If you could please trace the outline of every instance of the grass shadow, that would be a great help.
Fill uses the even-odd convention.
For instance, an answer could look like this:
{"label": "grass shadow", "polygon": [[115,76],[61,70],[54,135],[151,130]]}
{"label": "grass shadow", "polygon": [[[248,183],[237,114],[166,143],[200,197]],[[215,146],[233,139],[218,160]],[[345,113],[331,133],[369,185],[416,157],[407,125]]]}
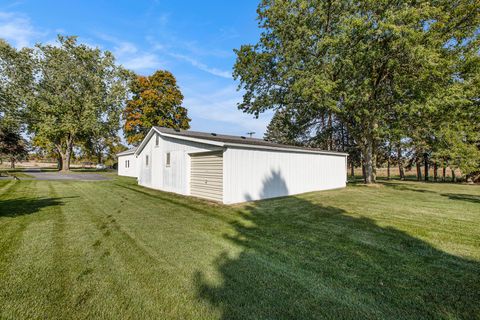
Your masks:
{"label": "grass shadow", "polygon": [[468,201],[466,202],[479,203],[480,205],[480,196],[476,195],[466,194],[459,194],[449,193],[445,193],[440,195],[443,196],[450,198],[449,199],[455,200]]}
{"label": "grass shadow", "polygon": [[339,208],[327,206],[297,196],[253,202],[240,210],[244,221],[231,222],[236,234],[223,237],[243,249],[239,256],[220,255],[215,262],[216,270],[221,276],[221,284],[211,282],[208,276],[198,270],[194,278],[199,298],[222,311],[222,319],[446,319],[471,319],[480,317],[480,263],[445,253],[420,240],[394,228],[378,226],[373,220],[364,217],[358,218]]}
{"label": "grass shadow", "polygon": [[400,184],[397,182],[392,181],[388,180],[383,180],[378,182],[387,187],[394,188],[392,189],[403,191],[410,191],[424,193],[438,193],[436,192],[431,190],[423,189],[412,187],[409,186],[404,183]]}
{"label": "grass shadow", "polygon": [[32,214],[39,212],[42,208],[54,206],[60,206],[64,204],[63,199],[74,198],[77,197],[69,197],[47,198],[36,198],[20,197],[22,198],[6,199],[0,200],[0,217],[13,217]]}

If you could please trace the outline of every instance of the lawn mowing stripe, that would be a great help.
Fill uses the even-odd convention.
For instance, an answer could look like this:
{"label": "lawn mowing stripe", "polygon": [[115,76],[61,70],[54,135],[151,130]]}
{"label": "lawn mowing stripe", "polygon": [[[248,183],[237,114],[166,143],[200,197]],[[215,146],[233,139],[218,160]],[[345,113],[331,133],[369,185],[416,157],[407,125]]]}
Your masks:
{"label": "lawn mowing stripe", "polygon": [[[41,207],[27,215],[14,218],[33,222],[27,224],[15,253],[11,255],[11,261],[4,277],[5,285],[2,290],[6,296],[3,309],[5,318],[43,318],[52,316],[49,310],[58,314],[58,310],[51,309],[56,300],[49,297],[56,290],[55,286],[56,282],[51,280],[57,277],[57,270],[50,265],[51,259],[54,249],[51,242],[52,230],[52,218],[59,209],[57,206]],[[44,189],[48,186],[33,181],[26,184],[33,190],[27,194],[32,197],[33,205],[39,200],[50,196],[49,191]],[[33,220],[31,216],[35,216],[39,219]],[[36,284],[32,287],[24,284]]]}
{"label": "lawn mowing stripe", "polygon": [[[301,276],[302,271],[294,268],[289,270],[290,265],[289,267],[286,263],[284,266],[285,267],[277,268],[286,262],[276,259],[272,260],[272,258],[265,255],[265,258],[260,258],[257,262],[264,265],[261,269],[269,270],[270,273],[281,275],[283,277],[287,276],[291,281],[295,281],[299,284],[303,282],[302,286],[308,286],[309,283],[308,280],[303,281]],[[262,244],[257,244],[261,246],[269,247],[270,244],[268,240],[269,239],[264,236],[259,237]],[[275,251],[277,258],[281,250],[281,246]],[[159,197],[154,197],[154,200],[160,201],[161,196],[157,196]],[[252,274],[252,279],[255,279],[255,275]],[[325,294],[325,298],[327,298],[329,294]],[[255,280],[250,282],[255,283]],[[349,295],[346,293],[345,297]],[[340,298],[339,301],[343,301]],[[262,253],[265,254],[266,252]]]}
{"label": "lawn mowing stripe", "polygon": [[[129,284],[138,290],[145,291],[143,295],[147,294],[155,299],[161,299],[166,301],[165,305],[170,307],[157,310],[161,313],[168,317],[172,316],[172,308],[177,308],[184,304],[178,296],[186,289],[177,289],[171,292],[171,287],[177,282],[189,283],[191,276],[179,271],[183,269],[181,265],[175,264],[175,259],[170,262],[158,254],[151,251],[143,242],[139,242],[130,232],[127,232],[129,240],[120,242],[114,237],[120,234],[117,232],[112,232],[107,241],[113,241],[112,246],[116,243],[122,243],[122,245],[114,247],[122,259],[124,268],[126,268],[128,274],[131,274],[135,280],[135,283],[142,284],[143,289],[137,285]],[[101,190],[83,189],[84,195],[87,199],[94,195],[99,196],[98,192],[102,192]],[[103,203],[101,210],[104,216],[110,211],[109,207],[110,203]],[[142,265],[141,269],[135,268],[131,263],[132,260],[137,261]],[[158,302],[153,308],[161,308],[162,304]],[[121,199],[117,193],[113,192],[117,201]],[[124,229],[119,238],[125,239]],[[113,217],[116,217],[117,221],[119,214],[113,213]],[[122,213],[124,213],[126,204],[124,203]],[[133,216],[134,220],[141,218]],[[159,296],[159,290],[164,293]],[[197,313],[202,308],[198,307]],[[169,265],[166,269],[165,263]],[[142,247],[141,251],[137,250]],[[164,288],[168,291],[161,290]]]}
{"label": "lawn mowing stripe", "polygon": [[[84,188],[85,185],[76,184],[75,187],[77,193],[81,195],[83,201],[85,201],[82,206],[95,226],[102,234],[100,245],[112,253],[106,259],[110,261],[113,268],[123,274],[128,274],[135,279],[139,280],[137,276],[147,265],[157,265],[162,264],[162,269],[170,265],[171,272],[176,269],[166,261],[161,261],[150,253],[145,247],[140,244],[126,231],[122,230],[108,210],[107,203],[102,203],[102,206],[94,206],[90,200],[92,194],[98,196],[99,189],[93,184],[88,188]],[[134,305],[137,311],[142,312],[141,317],[153,316],[152,306],[139,299],[139,296],[155,295],[155,288],[149,288],[148,293],[139,295],[137,291],[143,291],[148,287],[146,282],[142,283],[142,286],[130,281],[128,282],[129,286],[125,288],[125,279],[118,278],[113,273],[110,278],[113,283],[113,286],[119,288],[116,292],[125,303]],[[131,263],[132,259],[134,261],[141,261],[142,269],[132,268]],[[165,272],[159,269],[157,267],[157,272]],[[126,312],[130,313],[134,310],[125,310]]]}
{"label": "lawn mowing stripe", "polygon": [[[90,187],[96,191],[95,184],[81,183],[65,183],[64,189],[69,189],[69,193],[76,194],[79,198],[75,200],[76,211],[74,215],[70,214],[69,224],[71,231],[76,233],[76,237],[70,239],[70,250],[74,252],[73,258],[77,259],[77,267],[72,265],[71,269],[76,282],[72,293],[73,309],[84,318],[98,317],[101,313],[97,306],[103,305],[107,309],[111,309],[111,317],[121,317],[130,314],[130,318],[134,316],[129,307],[137,297],[129,294],[129,289],[124,278],[117,275],[124,274],[109,252],[113,252],[115,245],[105,248],[104,231],[101,227],[104,221],[97,213],[99,208],[82,192],[84,188]],[[102,238],[102,245],[97,244],[98,238]],[[111,297],[107,300],[102,300],[102,297]],[[143,302],[138,300],[135,304],[140,304]],[[82,231],[83,235],[78,233]]]}
{"label": "lawn mowing stripe", "polygon": [[[0,184],[1,182],[0,192],[0,197],[3,195],[10,193],[8,192],[12,187],[18,183],[18,182],[13,180],[9,180],[7,181],[0,181]],[[2,186],[1,184],[3,184]]]}
{"label": "lawn mowing stripe", "polygon": [[[477,214],[460,210],[480,210],[476,203],[451,199],[436,192],[427,198],[415,191],[378,188],[355,187],[233,206],[225,206],[135,186],[135,180],[116,179],[108,182],[41,181],[8,190],[8,197],[58,198],[61,203],[43,202],[38,212],[13,218],[0,216],[0,229],[30,221],[10,268],[17,268],[18,279],[0,279],[4,283],[16,283],[15,294],[24,293],[14,306],[14,296],[6,295],[7,301],[0,301],[0,318],[24,318],[26,314],[38,318],[201,318],[283,319],[288,318],[388,318],[393,319],[474,318],[479,315],[480,259],[473,258],[479,253],[478,233],[468,235],[480,221]],[[445,186],[445,193],[468,194],[468,187]],[[468,260],[457,257],[470,248]],[[449,239],[451,255],[443,248]],[[440,190],[440,186],[428,186],[424,189]],[[0,286],[0,295],[10,289]],[[23,210],[20,204],[15,211]]]}
{"label": "lawn mowing stripe", "polygon": [[[223,249],[231,248],[231,246],[225,247],[225,236],[235,236],[233,229],[228,231],[228,233],[218,231],[235,224],[242,224],[245,220],[238,216],[239,210],[232,210],[227,206],[219,205],[204,201],[154,190],[150,190],[142,187],[136,187],[114,184],[121,187],[115,190],[116,194],[125,197],[130,194],[129,191],[134,191],[139,193],[140,200],[134,198],[127,201],[124,205],[138,206],[145,210],[151,218],[157,222],[177,228],[182,228],[181,234],[185,235],[185,233],[196,237],[197,241],[202,240],[212,242],[226,248]],[[186,228],[174,220],[181,219],[190,224],[201,223],[202,232],[198,232],[193,228]],[[182,206],[185,210],[179,211],[177,205]],[[165,209],[159,212],[159,203]],[[189,202],[191,205],[185,205],[184,202]],[[148,198],[143,200],[142,195]]]}
{"label": "lawn mowing stripe", "polygon": [[[28,216],[17,216],[13,210],[21,212],[24,205],[19,199],[24,195],[28,195],[35,200],[38,190],[29,183],[18,182],[9,184],[8,189],[11,192],[0,194],[0,204],[3,208],[5,216],[0,215],[0,234],[2,234],[0,241],[0,274],[9,264],[19,246],[25,230],[31,222]],[[12,200],[15,203],[13,208]],[[6,212],[8,210],[11,212]]]}

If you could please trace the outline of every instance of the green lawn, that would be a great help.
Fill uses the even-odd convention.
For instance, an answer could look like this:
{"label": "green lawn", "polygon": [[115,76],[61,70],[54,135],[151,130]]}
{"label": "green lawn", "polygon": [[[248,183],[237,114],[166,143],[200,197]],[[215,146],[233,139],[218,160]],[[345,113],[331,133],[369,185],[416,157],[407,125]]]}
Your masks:
{"label": "green lawn", "polygon": [[90,182],[55,181],[0,181],[0,319],[249,319],[299,319],[306,318],[347,319],[480,319],[480,186],[405,182],[384,182],[374,187],[353,184],[346,189],[314,193],[229,207],[138,187],[133,179],[119,178],[110,181]]}
{"label": "green lawn", "polygon": [[0,169],[0,176],[15,176],[19,178],[33,178],[33,176],[23,172],[23,169]]}

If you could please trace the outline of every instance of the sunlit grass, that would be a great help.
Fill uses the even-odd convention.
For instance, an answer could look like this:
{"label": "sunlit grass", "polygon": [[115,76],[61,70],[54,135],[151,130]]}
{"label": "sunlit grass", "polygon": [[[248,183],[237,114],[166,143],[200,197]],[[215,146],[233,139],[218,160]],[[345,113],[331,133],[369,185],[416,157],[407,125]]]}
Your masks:
{"label": "sunlit grass", "polygon": [[150,318],[155,319],[265,319],[350,318],[471,319],[480,317],[480,186],[407,182],[383,182],[375,187],[352,185],[345,189],[313,193],[233,206],[226,206],[138,187],[134,179],[118,178],[110,181],[85,182],[71,181],[0,181],[0,319],[7,319],[96,319]]}

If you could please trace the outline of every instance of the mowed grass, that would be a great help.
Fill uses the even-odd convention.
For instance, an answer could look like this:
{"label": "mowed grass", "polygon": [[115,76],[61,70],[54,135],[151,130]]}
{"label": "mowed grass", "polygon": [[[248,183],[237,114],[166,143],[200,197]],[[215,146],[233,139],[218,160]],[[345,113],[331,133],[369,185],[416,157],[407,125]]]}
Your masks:
{"label": "mowed grass", "polygon": [[312,193],[233,206],[226,206],[138,187],[134,179],[118,178],[110,181],[88,182],[62,181],[0,181],[0,319],[340,319],[480,319],[480,186],[402,182],[384,182],[374,187],[353,184],[346,189]]}

